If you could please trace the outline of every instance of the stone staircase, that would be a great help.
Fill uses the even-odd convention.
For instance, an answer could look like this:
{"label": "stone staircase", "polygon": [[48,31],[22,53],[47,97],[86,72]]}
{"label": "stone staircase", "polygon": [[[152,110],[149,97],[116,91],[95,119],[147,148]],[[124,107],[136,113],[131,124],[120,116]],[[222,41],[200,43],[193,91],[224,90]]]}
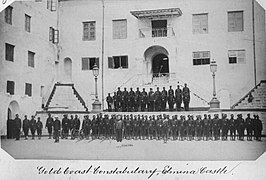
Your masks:
{"label": "stone staircase", "polygon": [[[263,80],[250,91],[242,98],[230,108],[234,109],[266,109],[266,80]],[[250,92],[253,97],[253,98],[252,102],[248,102],[248,99]]]}
{"label": "stone staircase", "polygon": [[55,111],[88,111],[88,109],[84,101],[77,91],[74,86],[74,84],[64,84],[56,83],[54,86],[52,91],[50,95],[44,108],[44,110]]}

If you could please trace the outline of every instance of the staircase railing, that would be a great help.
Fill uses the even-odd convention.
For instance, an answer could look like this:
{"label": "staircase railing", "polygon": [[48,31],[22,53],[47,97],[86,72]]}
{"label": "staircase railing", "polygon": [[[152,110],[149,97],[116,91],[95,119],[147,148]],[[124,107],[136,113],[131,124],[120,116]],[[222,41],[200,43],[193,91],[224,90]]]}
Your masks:
{"label": "staircase railing", "polygon": [[74,86],[73,84],[72,88],[74,92],[75,95],[83,106],[86,110],[87,112],[88,110],[88,109],[85,102],[78,92],[77,91]]}
{"label": "staircase railing", "polygon": [[55,92],[56,88],[56,84],[54,84],[53,88],[50,94],[45,106],[44,109],[47,110],[50,103]]}
{"label": "staircase railing", "polygon": [[262,84],[262,83],[266,83],[266,81],[265,80],[261,80],[263,81],[259,81],[261,82],[259,83],[246,94],[238,101],[230,107],[232,108],[230,109],[233,109],[237,106],[247,97],[249,97],[247,96],[251,93],[256,89],[258,89],[256,88]]}

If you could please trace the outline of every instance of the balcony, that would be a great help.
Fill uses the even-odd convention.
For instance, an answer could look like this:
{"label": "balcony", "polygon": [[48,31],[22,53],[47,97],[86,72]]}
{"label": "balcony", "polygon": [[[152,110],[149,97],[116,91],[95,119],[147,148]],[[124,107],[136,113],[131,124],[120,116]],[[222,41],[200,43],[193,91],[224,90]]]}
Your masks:
{"label": "balcony", "polygon": [[175,36],[175,34],[172,27],[167,27],[169,28],[145,28],[139,29],[139,37],[142,38],[151,38],[166,37],[170,37]]}

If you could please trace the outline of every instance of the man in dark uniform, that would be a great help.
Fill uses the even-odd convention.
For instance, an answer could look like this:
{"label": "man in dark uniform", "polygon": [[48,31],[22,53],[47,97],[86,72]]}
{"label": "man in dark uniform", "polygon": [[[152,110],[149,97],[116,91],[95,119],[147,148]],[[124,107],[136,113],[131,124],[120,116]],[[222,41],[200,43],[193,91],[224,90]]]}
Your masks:
{"label": "man in dark uniform", "polygon": [[91,121],[88,116],[87,114],[85,117],[84,115],[84,119],[82,124],[82,128],[84,136],[84,137],[88,139],[89,138],[92,125],[91,126]]}
{"label": "man in dark uniform", "polygon": [[175,114],[172,118],[173,127],[172,128],[173,136],[173,140],[177,140],[179,132],[179,128],[178,130],[179,125],[178,116],[176,115]]}
{"label": "man in dark uniform", "polygon": [[135,102],[134,109],[136,112],[140,110],[141,102],[142,97],[140,96],[142,95],[140,91],[139,92],[139,88],[138,87],[135,93]]}
{"label": "man in dark uniform", "polygon": [[173,91],[172,86],[170,86],[170,89],[168,91],[168,100],[169,110],[172,111],[173,111],[174,103],[174,89]]}
{"label": "man in dark uniform", "polygon": [[180,85],[177,85],[177,89],[175,91],[175,96],[176,110],[179,111],[181,110],[182,98],[182,91],[179,86]]}
{"label": "man in dark uniform", "polygon": [[172,138],[173,141],[174,139],[174,130],[175,132],[174,127],[174,115],[171,119],[168,114],[167,116],[166,114],[166,118],[168,119],[168,131],[169,133],[168,138],[172,139],[170,138]]}
{"label": "man in dark uniform", "polygon": [[115,124],[116,134],[116,138],[117,142],[122,142],[123,134],[124,124],[122,119],[121,116],[118,116],[118,119]]}
{"label": "man in dark uniform", "polygon": [[163,87],[163,89],[161,93],[161,110],[164,111],[166,110],[167,96],[167,90],[166,92],[165,87]]}
{"label": "man in dark uniform", "polygon": [[108,95],[106,99],[106,100],[108,107],[108,112],[111,112],[112,111],[112,107],[113,99],[110,94],[109,92]]}
{"label": "man in dark uniform", "polygon": [[238,117],[239,127],[238,125],[239,133],[239,140],[243,141],[244,139],[244,134],[245,126],[245,122],[243,118],[242,119],[242,114],[239,114]]}
{"label": "man in dark uniform", "polygon": [[56,115],[54,122],[53,120],[53,124],[54,132],[55,139],[55,143],[58,142],[59,142],[59,136],[61,127],[61,123]]}
{"label": "man in dark uniform", "polygon": [[62,124],[62,132],[61,136],[62,134],[61,138],[63,139],[67,139],[68,138],[69,128],[69,123],[68,125],[69,121],[69,120],[66,114],[63,115]]}
{"label": "man in dark uniform", "polygon": [[195,136],[196,140],[199,140],[197,141],[201,140],[201,115],[197,115],[196,118],[195,123],[194,121],[195,125]]}
{"label": "man in dark uniform", "polygon": [[154,94],[155,106],[155,111],[161,111],[161,92],[159,91],[159,87],[157,87],[157,89]]}
{"label": "man in dark uniform", "polygon": [[203,123],[203,141],[205,139],[207,141],[209,137],[209,129],[208,124],[209,122],[208,121],[207,114],[204,114]]}
{"label": "man in dark uniform", "polygon": [[154,93],[152,88],[150,88],[150,90],[148,94],[149,104],[148,106],[150,107],[148,108],[150,112],[151,111],[154,111],[155,100]]}
{"label": "man in dark uniform", "polygon": [[37,131],[38,139],[41,139],[43,126],[42,122],[40,121],[40,117],[38,117],[37,120],[37,126],[36,124],[37,128]]}
{"label": "man in dark uniform", "polygon": [[139,123],[140,129],[140,139],[144,140],[145,138],[145,120],[144,115],[140,116],[139,114],[140,121],[140,125]]}
{"label": "man in dark uniform", "polygon": [[[128,115],[124,122],[125,126],[125,137],[128,141],[130,138],[130,134],[131,136],[130,132],[131,128],[130,123],[130,119]],[[132,117],[132,114],[129,116]]]}
{"label": "man in dark uniform", "polygon": [[218,140],[219,134],[219,118],[218,114],[215,114],[213,120],[213,122],[212,126],[213,130],[214,140]]}
{"label": "man in dark uniform", "polygon": [[252,120],[249,113],[248,112],[247,117],[245,121],[247,133],[247,139],[248,141],[252,141]]}
{"label": "man in dark uniform", "polygon": [[135,91],[134,93],[133,88],[130,88],[130,90],[128,94],[129,94],[128,97],[129,95],[128,100],[128,111],[132,112],[136,111],[134,110],[135,106]]}
{"label": "man in dark uniform", "polygon": [[184,107],[185,111],[189,111],[190,96],[190,92],[189,87],[188,89],[186,82],[185,85],[183,89],[183,97]]}
{"label": "man in dark uniform", "polygon": [[208,116],[208,125],[209,129],[208,134],[209,132],[209,137],[212,141],[213,139],[213,135],[214,137],[213,130],[213,118],[212,120],[210,113]]}
{"label": "man in dark uniform", "polygon": [[68,120],[68,129],[70,133],[71,133],[74,127],[74,118],[72,114]]}
{"label": "man in dark uniform", "polygon": [[188,119],[186,123],[187,123],[187,136],[189,141],[193,140],[192,139],[193,124],[192,116],[188,116]]}
{"label": "man in dark uniform", "polygon": [[47,117],[45,128],[49,129],[48,130],[49,135],[49,139],[51,139],[52,133],[53,121],[53,117],[52,119],[50,112],[48,115],[48,119]]}
{"label": "man in dark uniform", "polygon": [[28,138],[28,134],[30,126],[30,122],[28,118],[27,120],[27,115],[23,116],[26,118],[23,120],[23,130],[25,138],[26,141]]}
{"label": "man in dark uniform", "polygon": [[164,143],[167,143],[169,132],[169,120],[167,116],[163,118],[162,123],[162,128],[161,126],[162,130],[162,136]]}
{"label": "man in dark uniform", "polygon": [[16,141],[17,140],[21,139],[20,138],[21,126],[21,119],[20,119],[18,114],[16,114],[15,116],[14,123],[14,127]]}
{"label": "man in dark uniform", "polygon": [[145,115],[142,115],[144,120],[144,135],[146,139],[149,139],[149,120],[147,115],[143,116]]}
{"label": "man in dark uniform", "polygon": [[112,100],[113,98],[114,110],[116,112],[118,112],[118,101],[116,92],[115,91],[113,96]]}
{"label": "man in dark uniform", "polygon": [[78,135],[78,134],[80,127],[80,118],[79,120],[78,115],[75,115],[74,121],[73,128],[71,135],[72,136],[71,139],[75,139]]}
{"label": "man in dark uniform", "polygon": [[110,129],[110,133],[111,139],[115,139],[114,135],[115,137],[115,126],[114,128],[115,124],[115,115],[111,115],[110,122],[110,127],[109,125]]}
{"label": "man in dark uniform", "polygon": [[138,137],[138,131],[139,129],[138,124],[137,117],[136,114],[132,120],[131,119],[133,126],[133,130],[134,134],[133,132],[134,136],[135,141]]}
{"label": "man in dark uniform", "polygon": [[32,135],[32,139],[36,138],[35,137],[35,132],[37,127],[36,120],[35,121],[34,116],[31,116],[30,125],[30,130]]}
{"label": "man in dark uniform", "polygon": [[127,112],[128,110],[128,100],[129,96],[128,98],[128,92],[126,88],[124,88],[124,91],[122,93],[122,110],[123,112]]}
{"label": "man in dark uniform", "polygon": [[95,139],[97,136],[97,127],[98,129],[97,124],[97,120],[95,115],[94,114],[91,122],[92,126],[92,139]]}
{"label": "man in dark uniform", "polygon": [[120,87],[118,87],[118,90],[116,94],[117,96],[117,105],[118,111],[122,111],[122,90],[121,92]]}
{"label": "man in dark uniform", "polygon": [[227,119],[227,115],[226,114],[222,114],[222,123],[221,127],[222,133],[222,140],[227,140],[229,125],[229,120]]}
{"label": "man in dark uniform", "polygon": [[234,114],[231,114],[231,117],[229,121],[229,126],[230,136],[230,140],[235,140],[236,134],[236,125],[235,127],[236,123],[236,122],[234,118]]}
{"label": "man in dark uniform", "polygon": [[261,136],[263,128],[262,121],[260,120],[258,115],[255,115],[255,119],[254,119],[255,121],[254,125],[255,123],[255,138],[257,141],[261,141]]}
{"label": "man in dark uniform", "polygon": [[144,112],[146,110],[148,102],[148,95],[146,91],[145,92],[145,88],[143,88],[143,91],[141,93],[141,111]]}

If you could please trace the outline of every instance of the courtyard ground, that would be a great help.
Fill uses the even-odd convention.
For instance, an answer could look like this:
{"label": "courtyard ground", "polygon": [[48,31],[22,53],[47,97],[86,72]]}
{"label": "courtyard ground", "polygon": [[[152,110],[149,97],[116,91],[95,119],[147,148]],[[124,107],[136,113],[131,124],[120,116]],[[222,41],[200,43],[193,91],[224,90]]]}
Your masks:
{"label": "courtyard ground", "polygon": [[252,141],[192,141],[169,141],[165,143],[161,140],[124,140],[120,143],[113,140],[62,140],[58,143],[54,143],[54,140],[44,137],[40,140],[26,140],[22,139],[18,141],[11,139],[1,139],[1,145],[2,149],[9,153],[13,157],[16,159],[45,159],[76,160],[148,160],[187,161],[216,161],[231,160],[235,161],[244,160],[256,160],[266,149],[266,138],[262,138],[262,142]]}

